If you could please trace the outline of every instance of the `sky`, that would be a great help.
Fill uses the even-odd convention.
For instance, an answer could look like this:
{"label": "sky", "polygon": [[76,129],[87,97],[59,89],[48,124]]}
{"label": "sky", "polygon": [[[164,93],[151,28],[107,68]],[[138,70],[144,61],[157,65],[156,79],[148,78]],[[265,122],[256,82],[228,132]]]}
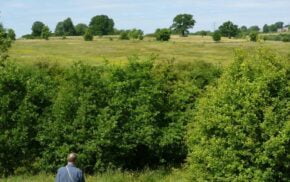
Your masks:
{"label": "sky", "polygon": [[236,24],[249,26],[253,25],[257,25],[261,27],[265,24],[271,24],[280,21],[290,24],[290,0],[47,0],[0,0],[0,22],[7,28],[14,28],[18,37],[22,35],[31,33],[31,27],[34,21],[41,21],[47,25],[53,32],[57,23],[71,16],[74,24],[83,23],[89,24],[90,20],[93,16],[104,14],[114,19],[116,29],[126,29],[137,28],[141,29],[146,33],[154,32],[156,28],[163,28],[170,27],[174,17],[178,14],[185,13],[192,14],[196,22],[194,28],[189,31],[194,32],[200,30],[214,30],[221,24],[226,21],[230,20]]}

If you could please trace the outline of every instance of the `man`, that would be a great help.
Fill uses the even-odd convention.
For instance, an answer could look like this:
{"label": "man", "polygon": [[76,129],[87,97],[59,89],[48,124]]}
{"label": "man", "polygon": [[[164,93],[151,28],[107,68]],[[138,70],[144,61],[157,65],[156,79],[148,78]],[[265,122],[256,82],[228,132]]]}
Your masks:
{"label": "man", "polygon": [[74,153],[70,153],[67,158],[68,164],[64,167],[59,168],[56,177],[56,182],[85,182],[84,176],[81,170],[76,167],[75,164],[77,159],[77,155]]}

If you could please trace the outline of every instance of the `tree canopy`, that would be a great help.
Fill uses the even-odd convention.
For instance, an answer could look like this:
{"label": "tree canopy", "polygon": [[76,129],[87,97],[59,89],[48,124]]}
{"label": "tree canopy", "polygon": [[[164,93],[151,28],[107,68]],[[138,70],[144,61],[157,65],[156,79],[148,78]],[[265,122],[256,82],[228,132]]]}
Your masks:
{"label": "tree canopy", "polygon": [[184,36],[188,35],[189,31],[189,29],[193,28],[196,22],[193,18],[193,15],[189,14],[179,14],[173,19],[173,23],[171,27],[171,28],[174,32],[178,33],[182,36]]}
{"label": "tree canopy", "polygon": [[106,35],[113,34],[114,32],[114,23],[113,19],[110,18],[106,15],[97,15],[99,16],[95,16],[92,18],[90,23],[89,26],[92,31],[93,34],[96,35]]}
{"label": "tree canopy", "polygon": [[224,24],[220,26],[219,29],[220,32],[222,36],[230,38],[234,37],[238,34],[239,30],[238,32],[238,26],[234,24],[230,21],[226,21],[228,22],[222,23]]}
{"label": "tree canopy", "polygon": [[45,25],[45,24],[39,21],[37,21],[33,23],[32,28],[32,36],[38,37],[42,36],[41,35],[42,30]]}
{"label": "tree canopy", "polygon": [[80,36],[85,34],[88,28],[88,26],[87,25],[83,23],[80,23],[75,26],[76,34],[76,35]]}
{"label": "tree canopy", "polygon": [[55,35],[58,36],[72,36],[76,35],[76,31],[72,21],[71,18],[68,18],[63,21],[59,22],[56,26],[55,31]]}

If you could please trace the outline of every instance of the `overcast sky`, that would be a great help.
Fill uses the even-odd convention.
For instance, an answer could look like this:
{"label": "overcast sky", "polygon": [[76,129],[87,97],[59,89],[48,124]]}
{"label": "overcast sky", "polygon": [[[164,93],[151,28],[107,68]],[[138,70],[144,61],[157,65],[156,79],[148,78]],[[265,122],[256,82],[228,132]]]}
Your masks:
{"label": "overcast sky", "polygon": [[153,32],[157,28],[169,27],[172,23],[174,16],[181,13],[186,13],[193,14],[197,22],[195,26],[191,31],[195,31],[203,29],[208,30],[212,30],[220,25],[224,21],[230,20],[239,25],[247,25],[245,26],[256,25],[263,26],[265,23],[270,24],[278,21],[282,21],[290,25],[290,0],[47,0],[0,0],[0,7],[1,15],[0,20],[5,27],[12,28],[16,31],[18,37],[24,34],[31,33],[31,26],[34,21],[41,21],[48,25],[53,32],[58,21],[60,21],[68,17],[72,18],[74,24],[81,23],[89,23],[92,16],[104,14],[114,19],[116,28],[121,29],[139,28],[143,30],[147,33]]}

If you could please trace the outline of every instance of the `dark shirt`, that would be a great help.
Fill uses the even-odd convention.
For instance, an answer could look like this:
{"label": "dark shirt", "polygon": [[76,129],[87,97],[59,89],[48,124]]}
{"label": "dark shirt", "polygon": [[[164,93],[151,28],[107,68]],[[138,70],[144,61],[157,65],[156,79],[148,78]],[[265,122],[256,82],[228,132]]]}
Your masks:
{"label": "dark shirt", "polygon": [[81,170],[77,168],[74,164],[68,164],[67,166],[59,168],[57,173],[55,181],[58,182],[85,182],[84,176]]}

